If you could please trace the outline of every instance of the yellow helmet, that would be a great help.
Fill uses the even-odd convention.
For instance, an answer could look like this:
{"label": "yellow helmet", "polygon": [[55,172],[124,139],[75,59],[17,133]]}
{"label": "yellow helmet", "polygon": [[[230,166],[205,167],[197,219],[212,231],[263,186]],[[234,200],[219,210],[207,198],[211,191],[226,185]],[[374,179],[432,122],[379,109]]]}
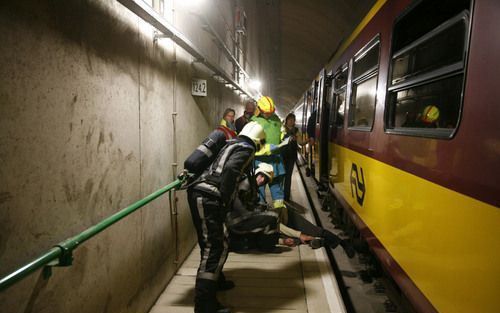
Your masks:
{"label": "yellow helmet", "polygon": [[271,98],[267,96],[263,96],[258,100],[257,105],[257,111],[256,109],[255,115],[259,115],[260,112],[265,113],[274,113],[275,111],[275,106],[273,101],[272,98]]}
{"label": "yellow helmet", "polygon": [[258,176],[256,175],[261,174],[267,177],[268,178],[268,182],[269,184],[272,180],[274,176],[274,173],[273,166],[267,163],[261,162],[263,163],[259,163],[256,170],[255,171],[255,176]]}
{"label": "yellow helmet", "polygon": [[426,123],[427,124],[431,124],[435,122],[439,119],[440,113],[440,112],[437,106],[431,105],[429,105],[424,108],[421,118],[422,122]]}

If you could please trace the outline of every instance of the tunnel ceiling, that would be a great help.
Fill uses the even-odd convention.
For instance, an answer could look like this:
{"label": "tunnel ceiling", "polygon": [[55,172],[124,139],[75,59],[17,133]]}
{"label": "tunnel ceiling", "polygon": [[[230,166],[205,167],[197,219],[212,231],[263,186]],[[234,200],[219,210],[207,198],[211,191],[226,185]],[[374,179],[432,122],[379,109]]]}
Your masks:
{"label": "tunnel ceiling", "polygon": [[326,63],[343,40],[348,37],[374,4],[376,0],[282,0],[275,2],[279,16],[278,28],[279,38],[276,49],[273,87],[277,103],[281,105],[282,112],[290,111]]}

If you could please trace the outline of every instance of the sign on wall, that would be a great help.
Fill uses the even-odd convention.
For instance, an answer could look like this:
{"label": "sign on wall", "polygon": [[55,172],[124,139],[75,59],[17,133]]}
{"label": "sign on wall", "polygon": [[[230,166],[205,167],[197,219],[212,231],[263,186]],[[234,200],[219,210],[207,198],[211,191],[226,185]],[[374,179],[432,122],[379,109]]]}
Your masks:
{"label": "sign on wall", "polygon": [[192,95],[195,96],[207,96],[207,84],[206,80],[193,78],[195,79],[192,80]]}

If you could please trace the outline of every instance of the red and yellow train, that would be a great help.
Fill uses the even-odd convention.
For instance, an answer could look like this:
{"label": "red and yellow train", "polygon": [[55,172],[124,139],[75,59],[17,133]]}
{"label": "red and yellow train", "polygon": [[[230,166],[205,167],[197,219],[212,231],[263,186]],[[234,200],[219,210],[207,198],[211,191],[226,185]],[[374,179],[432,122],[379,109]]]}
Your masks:
{"label": "red and yellow train", "polygon": [[480,313],[500,312],[500,0],[388,0],[378,1],[354,32],[339,49],[297,105],[295,111],[305,133],[308,125],[314,132],[314,152],[308,154],[313,174],[320,183],[326,184],[376,256],[417,312]]}

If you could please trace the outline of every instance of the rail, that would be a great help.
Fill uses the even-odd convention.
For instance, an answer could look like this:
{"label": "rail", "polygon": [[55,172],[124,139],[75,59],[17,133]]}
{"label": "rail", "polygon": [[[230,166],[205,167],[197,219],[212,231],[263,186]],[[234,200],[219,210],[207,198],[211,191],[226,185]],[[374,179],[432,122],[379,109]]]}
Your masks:
{"label": "rail", "polygon": [[49,250],[35,259],[11,273],[0,279],[0,291],[4,290],[21,280],[33,272],[43,267],[44,276],[47,278],[51,275],[51,266],[68,266],[72,265],[73,258],[72,251],[86,241],[130,214],[164,194],[180,187],[188,175],[183,175],[178,179],[154,192],[142,199],[112,215],[106,218],[97,224],[89,228],[77,235],[61,242],[55,245]]}

